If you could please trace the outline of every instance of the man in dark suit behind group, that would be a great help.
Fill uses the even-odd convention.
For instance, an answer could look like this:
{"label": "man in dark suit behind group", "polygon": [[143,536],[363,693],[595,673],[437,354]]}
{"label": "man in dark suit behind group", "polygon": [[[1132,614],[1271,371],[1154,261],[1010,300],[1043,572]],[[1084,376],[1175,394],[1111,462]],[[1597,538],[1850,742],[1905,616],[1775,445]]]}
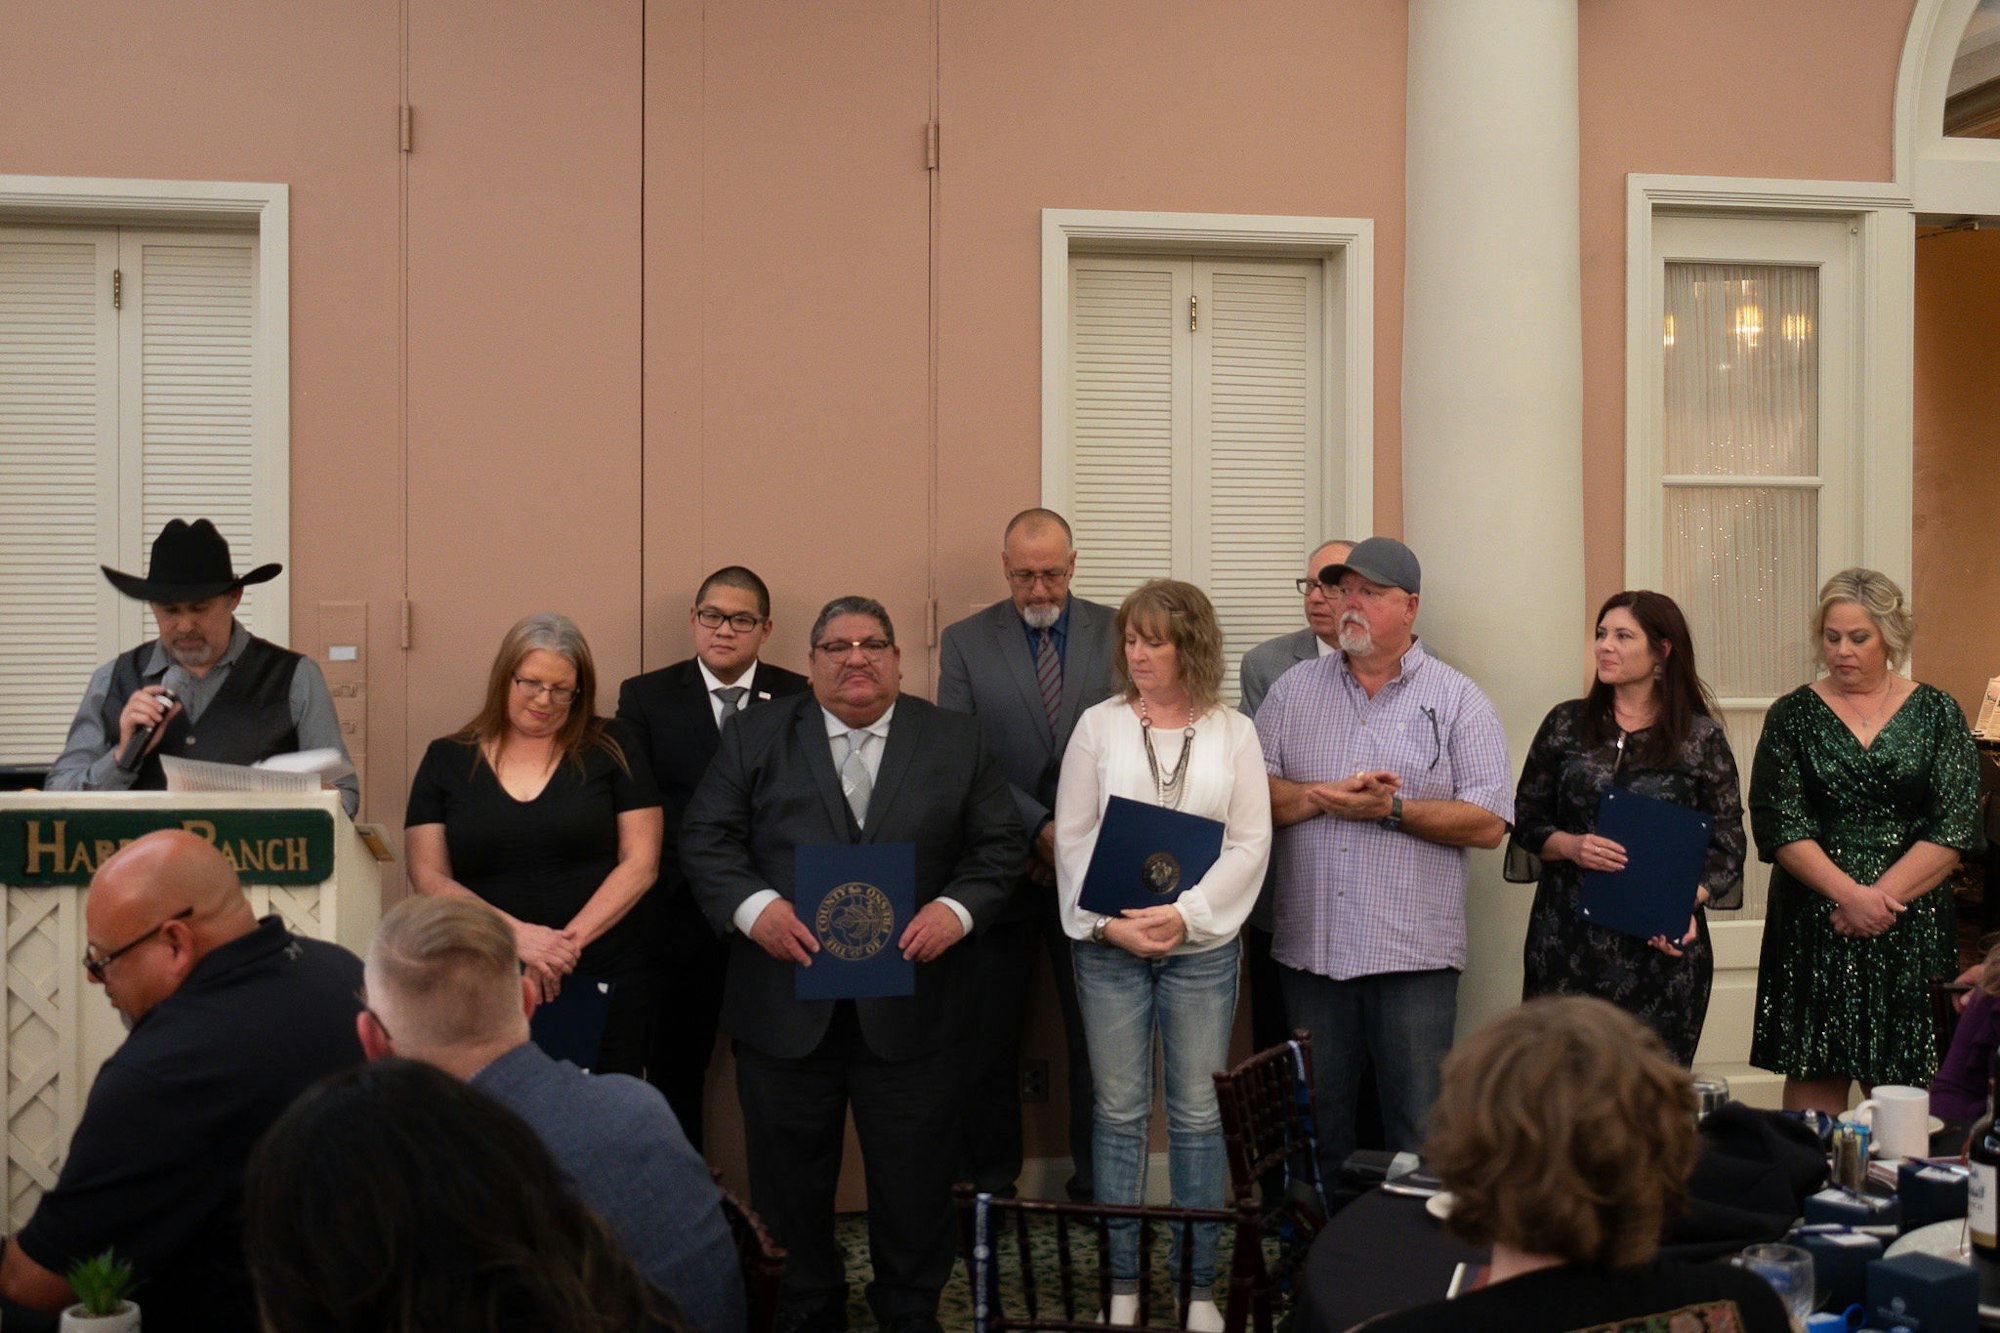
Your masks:
{"label": "man in dark suit behind group", "polygon": [[946,628],[942,638],[937,702],[941,707],[974,714],[1010,785],[1033,850],[1013,899],[997,921],[973,942],[980,989],[967,1046],[965,1141],[961,1172],[981,1190],[1012,1194],[1024,1160],[1017,1069],[1027,1003],[1028,981],[1038,938],[1046,944],[1065,1030],[1069,1077],[1069,1138],[1074,1170],[1066,1188],[1074,1199],[1091,1199],[1092,1084],[1067,939],[1059,920],[1054,885],[1052,812],[1063,755],[1081,712],[1109,696],[1115,647],[1113,609],[1070,595],[1076,557],[1071,529],[1060,514],[1035,507],[1014,516],[1003,533],[1002,565],[1012,596]]}
{"label": "man in dark suit behind group", "polygon": [[[734,1039],[753,1204],[788,1251],[780,1329],[819,1333],[845,1327],[846,1281],[832,1226],[846,1111],[851,1105],[864,1157],[874,1275],[868,1301],[884,1333],[936,1333],[938,1295],[951,1269],[955,1236],[949,1189],[958,1122],[956,1016],[970,999],[974,980],[962,938],[994,917],[1028,849],[1004,776],[985,749],[975,721],[900,693],[900,657],[887,611],[869,599],[846,596],[823,608],[811,635],[811,695],[751,710],[724,729],[718,754],[692,797],[681,832],[679,852],[696,900],[717,930],[730,932],[722,1025]],[[794,851],[802,845],[901,842],[915,845],[915,915],[891,944],[916,965],[912,997],[803,1002],[793,994],[797,968],[812,966],[821,942],[794,909]]]}
{"label": "man in dark suit behind group", "polygon": [[759,653],[772,631],[768,587],[751,569],[731,565],[713,572],[700,586],[689,614],[695,654],[690,658],[624,681],[616,713],[639,739],[655,775],[664,808],[666,840],[660,860],[659,879],[641,908],[649,913],[656,961],[665,969],[661,1001],[648,1060],[648,1079],[666,1096],[690,1142],[699,1150],[703,1142],[703,1099],[705,1076],[716,1039],[727,950],[693,901],[675,855],[675,838],[689,799],[716,752],[721,725],[731,716],[751,706],[806,692],[807,682],[802,675],[759,661]]}

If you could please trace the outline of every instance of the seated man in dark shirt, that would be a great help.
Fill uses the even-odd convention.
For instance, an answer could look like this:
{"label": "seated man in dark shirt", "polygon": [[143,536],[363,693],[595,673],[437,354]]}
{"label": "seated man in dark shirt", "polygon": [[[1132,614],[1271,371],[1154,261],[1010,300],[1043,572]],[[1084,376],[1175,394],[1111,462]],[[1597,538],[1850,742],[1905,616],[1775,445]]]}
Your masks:
{"label": "seated man in dark shirt", "polygon": [[1361,1326],[1371,1333],[1554,1333],[1668,1327],[1732,1333],[1790,1333],[1786,1308],[1761,1276],[1729,1265],[1673,1262],[1656,1254],[1663,1223],[1679,1213],[1697,1153],[1689,1073],[1669,1058],[1652,1030],[1605,1000],[1579,997],[1544,997],[1501,1015],[1449,1053],[1425,1148],[1431,1165],[1453,1196],[1446,1227],[1464,1240],[1493,1248],[1488,1284],[1457,1298],[1384,1315]]}
{"label": "seated man in dark shirt", "polygon": [[147,1333],[255,1331],[259,1320],[241,1249],[244,1165],[256,1141],[299,1092],[321,1076],[363,1058],[355,1028],[362,964],[336,945],[292,936],[277,916],[257,920],[232,868],[212,845],[187,832],[150,833],[106,860],[92,880],[85,910],[86,968],[131,1030],[126,1042],[98,1071],[58,1181],[0,1258],[0,1295],[18,1305],[55,1312],[76,1299],[63,1275],[76,1261],[111,1248],[134,1266]]}

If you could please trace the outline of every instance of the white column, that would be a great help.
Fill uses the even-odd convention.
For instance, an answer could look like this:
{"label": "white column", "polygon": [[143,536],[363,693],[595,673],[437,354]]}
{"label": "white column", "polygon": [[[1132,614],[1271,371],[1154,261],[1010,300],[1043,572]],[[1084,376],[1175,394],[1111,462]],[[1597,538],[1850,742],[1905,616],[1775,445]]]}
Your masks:
{"label": "white column", "polygon": [[[1586,661],[1582,512],[1577,0],[1409,0],[1403,440],[1405,533],[1424,570],[1418,629],[1486,691],[1503,715],[1516,774],[1539,720],[1555,702],[1579,693]],[[1498,853],[1474,853],[1468,909],[1471,952],[1460,990],[1460,1035],[1518,1000],[1529,887],[1503,884]]]}

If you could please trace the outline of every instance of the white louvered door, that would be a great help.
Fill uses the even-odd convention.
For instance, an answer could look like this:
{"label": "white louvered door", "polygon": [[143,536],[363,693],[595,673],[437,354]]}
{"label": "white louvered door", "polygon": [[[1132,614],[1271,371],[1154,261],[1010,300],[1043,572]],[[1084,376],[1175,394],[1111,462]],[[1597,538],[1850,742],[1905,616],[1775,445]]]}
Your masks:
{"label": "white louvered door", "polygon": [[[210,517],[228,539],[239,571],[282,555],[269,515],[287,502],[283,474],[259,440],[253,402],[257,322],[255,237],[244,234],[79,228],[0,228],[0,764],[42,764],[55,758],[92,669],[153,632],[143,604],[119,596],[98,572],[100,564],[143,573],[153,538],[169,518]],[[248,626],[258,628],[252,593],[239,611]]]}
{"label": "white louvered door", "polygon": [[53,760],[91,672],[117,634],[117,597],[97,569],[119,555],[115,542],[117,503],[117,328],[110,295],[117,258],[117,233],[35,228],[0,228],[0,764]]}
{"label": "white louvered door", "polygon": [[1085,596],[1114,605],[1146,578],[1169,576],[1195,582],[1212,596],[1225,633],[1226,699],[1237,697],[1237,664],[1248,647],[1301,625],[1294,580],[1306,549],[1321,539],[1328,502],[1324,455],[1323,268],[1316,262],[1076,255],[1071,258],[1070,377],[1066,495],[1079,549],[1077,589]]}

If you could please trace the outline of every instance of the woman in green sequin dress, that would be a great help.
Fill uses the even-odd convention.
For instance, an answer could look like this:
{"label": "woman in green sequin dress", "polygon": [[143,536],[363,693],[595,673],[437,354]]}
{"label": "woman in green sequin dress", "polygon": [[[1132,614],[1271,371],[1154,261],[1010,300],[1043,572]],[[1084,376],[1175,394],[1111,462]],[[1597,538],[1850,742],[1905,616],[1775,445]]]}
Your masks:
{"label": "woman in green sequin dress", "polygon": [[1774,863],[1762,950],[1751,1064],[1785,1074],[1784,1107],[1838,1112],[1846,1107],[1849,1082],[1927,1085],[1937,1067],[1925,978],[1958,972],[1952,894],[1941,887],[1960,857],[1979,840],[1977,759],[1964,716],[1952,697],[1893,672],[1907,657],[1914,623],[1894,582],[1874,571],[1850,569],[1832,577],[1821,591],[1817,637],[1828,675],[1780,699],[1769,711],[1754,761],[1750,793],[1751,827],[1761,856]]}

